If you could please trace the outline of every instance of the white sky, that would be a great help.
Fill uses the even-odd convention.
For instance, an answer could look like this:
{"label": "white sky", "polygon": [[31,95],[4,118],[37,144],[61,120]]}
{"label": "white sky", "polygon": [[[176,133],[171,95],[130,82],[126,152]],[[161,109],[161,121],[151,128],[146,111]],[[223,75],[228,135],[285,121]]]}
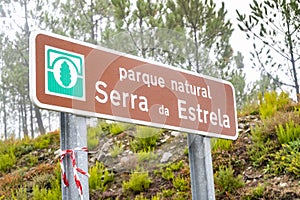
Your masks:
{"label": "white sky", "polygon": [[228,19],[230,19],[233,25],[234,30],[232,35],[231,38],[231,43],[235,54],[238,50],[239,51],[243,54],[244,58],[245,71],[246,75],[247,82],[250,82],[258,79],[260,75],[257,70],[252,69],[252,66],[250,60],[250,52],[253,48],[252,46],[252,42],[246,39],[246,35],[244,32],[240,31],[238,27],[238,23],[236,11],[237,10],[242,14],[246,14],[250,13],[250,9],[249,4],[253,1],[251,0],[214,0],[214,1],[217,5],[221,5],[221,1],[225,3],[225,7],[228,13],[227,14]]}

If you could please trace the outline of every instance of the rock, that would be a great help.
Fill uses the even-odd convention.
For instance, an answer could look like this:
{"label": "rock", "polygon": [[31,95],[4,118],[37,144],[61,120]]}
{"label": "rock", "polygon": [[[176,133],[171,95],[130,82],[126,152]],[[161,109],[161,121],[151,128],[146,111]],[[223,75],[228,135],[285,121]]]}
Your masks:
{"label": "rock", "polygon": [[169,152],[165,152],[162,157],[160,161],[161,163],[165,163],[171,158],[173,154]]}
{"label": "rock", "polygon": [[245,130],[245,133],[250,133],[251,132],[251,128],[247,128],[249,129]]}
{"label": "rock", "polygon": [[136,164],[137,166],[138,160],[137,162],[137,157],[133,155],[129,155],[129,156],[122,157],[120,160],[121,165],[126,168],[131,168],[129,169],[135,168]]}
{"label": "rock", "polygon": [[105,153],[103,151],[99,151],[98,155],[97,156],[97,160],[101,160],[105,157]]}
{"label": "rock", "polygon": [[180,132],[176,131],[172,131],[171,134],[171,136],[176,137],[180,136]]}
{"label": "rock", "polygon": [[112,139],[110,139],[105,143],[104,144],[101,149],[103,152],[108,152],[109,148],[112,146],[111,142],[112,144]]}
{"label": "rock", "polygon": [[164,143],[171,137],[167,135],[164,137],[165,138],[160,141],[162,143]]}
{"label": "rock", "polygon": [[280,182],[279,187],[285,187],[289,184],[285,183],[281,183]]}
{"label": "rock", "polygon": [[126,155],[133,155],[133,152],[132,151],[127,149],[128,150],[126,150],[121,154]]}
{"label": "rock", "polygon": [[95,163],[96,159],[97,158],[94,157],[90,158],[90,162]]}
{"label": "rock", "polygon": [[243,130],[244,128],[245,130],[245,123],[239,123],[238,126],[238,128]]}

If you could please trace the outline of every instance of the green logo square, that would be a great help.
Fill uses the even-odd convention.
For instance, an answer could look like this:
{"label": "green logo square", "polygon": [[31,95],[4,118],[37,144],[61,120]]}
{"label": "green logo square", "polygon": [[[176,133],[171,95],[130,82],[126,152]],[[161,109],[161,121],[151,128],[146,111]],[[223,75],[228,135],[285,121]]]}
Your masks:
{"label": "green logo square", "polygon": [[45,83],[46,94],[50,94],[67,98],[76,99],[84,101],[85,99],[85,88],[84,65],[84,55],[79,54],[60,49],[49,46],[45,46],[46,58],[45,62],[46,66],[45,75],[46,78]]}

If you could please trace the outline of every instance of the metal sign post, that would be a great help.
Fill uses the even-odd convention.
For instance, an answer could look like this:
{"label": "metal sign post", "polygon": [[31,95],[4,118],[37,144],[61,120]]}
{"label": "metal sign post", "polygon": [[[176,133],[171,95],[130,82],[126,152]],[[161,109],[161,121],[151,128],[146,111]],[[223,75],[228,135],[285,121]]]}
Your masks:
{"label": "metal sign post", "polygon": [[[61,137],[60,141],[61,149],[64,150],[69,149],[73,149],[79,147],[87,146],[87,131],[85,118],[65,113],[61,113]],[[66,175],[68,179],[69,185],[68,187],[64,187],[64,185],[62,182],[62,200],[80,200],[81,198],[78,192],[74,179],[74,170],[72,166],[72,162],[69,156],[70,155],[66,155],[66,159],[63,160],[65,168]],[[86,152],[77,151],[76,154],[76,163],[79,168],[85,170],[83,171],[88,171],[88,158]],[[88,177],[78,173],[79,177],[82,187],[83,195],[83,199],[89,199],[89,192]]]}
{"label": "metal sign post", "polygon": [[190,165],[191,189],[192,187],[192,200],[215,200],[214,185],[213,171],[212,164],[211,151],[210,142],[210,138],[194,134],[188,134],[189,159]]}

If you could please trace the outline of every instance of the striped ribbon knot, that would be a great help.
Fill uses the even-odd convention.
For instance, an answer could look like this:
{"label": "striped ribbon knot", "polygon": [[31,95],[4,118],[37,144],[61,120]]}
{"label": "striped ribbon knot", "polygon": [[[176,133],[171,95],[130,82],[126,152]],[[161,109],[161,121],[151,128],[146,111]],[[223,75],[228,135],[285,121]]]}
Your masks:
{"label": "striped ribbon knot", "polygon": [[76,151],[81,151],[88,152],[88,151],[87,147],[75,147],[77,148],[64,150],[59,149],[56,153],[60,158],[60,163],[62,176],[63,182],[65,187],[68,187],[69,185],[68,179],[67,179],[65,170],[63,162],[63,160],[67,154],[69,154],[71,159],[72,163],[73,170],[75,183],[79,193],[79,194],[82,200],[83,199],[83,195],[82,186],[77,172],[78,172],[89,177],[89,173],[77,167],[76,162]]}

